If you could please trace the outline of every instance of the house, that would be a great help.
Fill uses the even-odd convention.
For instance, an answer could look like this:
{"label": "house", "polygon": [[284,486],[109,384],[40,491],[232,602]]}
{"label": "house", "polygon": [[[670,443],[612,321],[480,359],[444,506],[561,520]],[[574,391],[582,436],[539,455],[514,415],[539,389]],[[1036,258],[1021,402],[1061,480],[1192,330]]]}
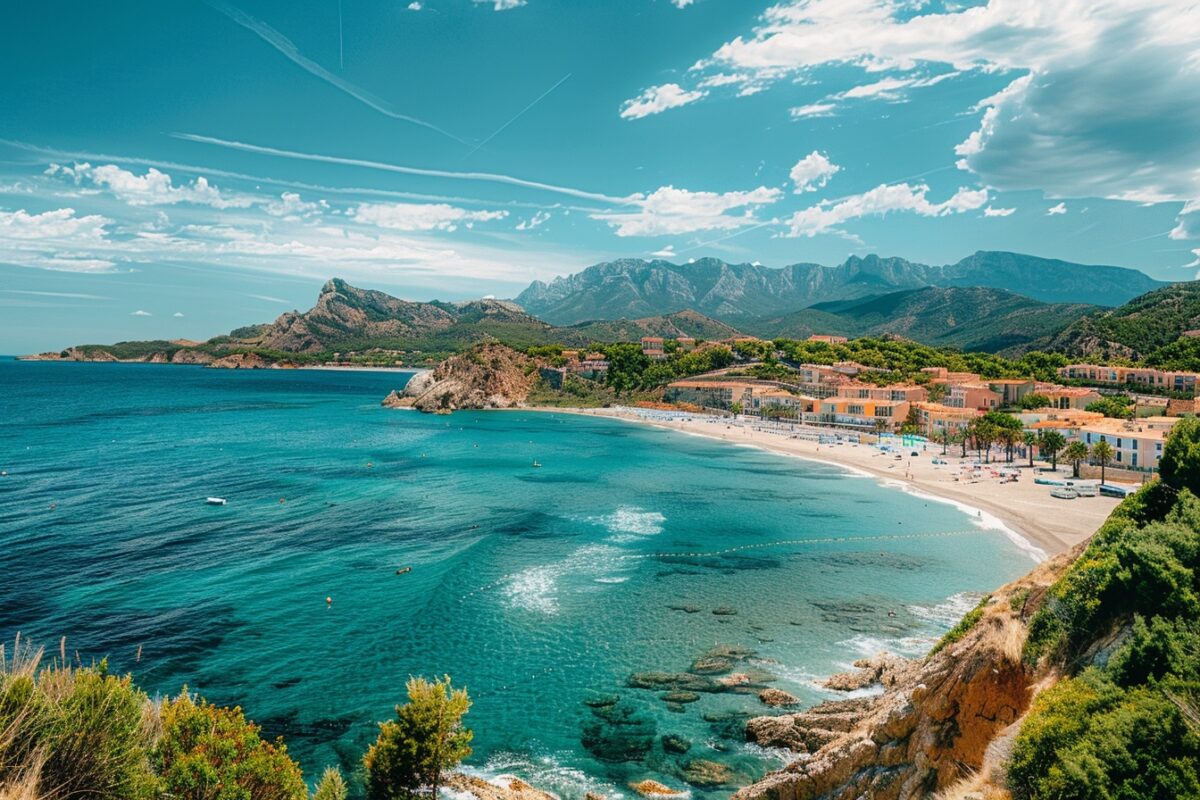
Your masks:
{"label": "house", "polygon": [[922,434],[930,438],[946,434],[953,435],[962,432],[981,412],[973,408],[958,408],[937,403],[923,402],[913,402],[912,407],[916,412],[917,423]]}
{"label": "house", "polygon": [[829,365],[803,364],[796,368],[796,376],[788,382],[796,386],[802,394],[818,398],[828,397],[837,393],[838,386],[851,380],[849,376]]}
{"label": "house", "polygon": [[818,342],[830,344],[840,344],[848,342],[848,338],[843,336],[822,334],[813,334],[808,337],[807,341],[812,342]]}
{"label": "house", "polygon": [[757,413],[773,408],[779,408],[795,412],[797,418],[801,418],[804,414],[813,412],[817,401],[813,398],[795,394],[778,388],[770,387],[754,386],[751,391],[750,403],[747,409]]}
{"label": "house", "polygon": [[1138,420],[1123,420],[1107,418],[1084,424],[1080,428],[1079,439],[1090,447],[1102,441],[1107,442],[1115,451],[1109,465],[1134,470],[1150,471],[1157,470],[1166,438],[1179,418],[1165,417],[1148,417]]}
{"label": "house", "polygon": [[1015,407],[1027,396],[1033,393],[1037,383],[1031,379],[997,379],[986,381],[986,386],[1000,397],[1000,403],[1002,407]]}
{"label": "house", "polygon": [[963,409],[977,409],[983,411],[995,410],[1001,406],[1002,396],[993,390],[985,383],[951,383],[944,402],[948,406]]}
{"label": "house", "polygon": [[863,399],[888,400],[915,402],[923,402],[928,400],[928,391],[923,387],[911,384],[904,384],[890,385],[882,387],[860,382],[847,382],[839,384],[836,388],[836,396]]}
{"label": "house", "polygon": [[969,372],[952,372],[944,367],[928,367],[922,368],[921,372],[930,376],[930,383],[935,384],[950,385],[966,383],[977,383],[981,381],[981,377],[978,374]]}
{"label": "house", "polygon": [[606,359],[602,353],[592,352],[586,354],[578,360],[567,362],[567,369],[572,373],[588,378],[597,379],[606,376],[611,363]]}
{"label": "house", "polygon": [[664,347],[664,339],[660,337],[641,337],[641,350],[644,355],[653,360],[661,360],[666,358]]}
{"label": "house", "polygon": [[696,348],[696,340],[692,337],[683,336],[675,339],[676,342],[680,350],[684,352],[690,352]]}
{"label": "house", "polygon": [[1049,401],[1048,407],[1059,409],[1084,409],[1089,405],[1101,399],[1100,393],[1094,389],[1083,387],[1065,387],[1060,385],[1038,382],[1033,393],[1047,397]]}
{"label": "house", "polygon": [[1064,378],[1097,385],[1150,389],[1160,391],[1184,393],[1195,395],[1200,374],[1193,372],[1160,370],[1146,367],[1126,367],[1083,364],[1073,364],[1059,369],[1058,374]]}
{"label": "house", "polygon": [[825,424],[869,430],[895,430],[903,424],[909,412],[910,402],[904,401],[861,399],[845,397],[831,397],[820,400],[814,412],[815,421]]}

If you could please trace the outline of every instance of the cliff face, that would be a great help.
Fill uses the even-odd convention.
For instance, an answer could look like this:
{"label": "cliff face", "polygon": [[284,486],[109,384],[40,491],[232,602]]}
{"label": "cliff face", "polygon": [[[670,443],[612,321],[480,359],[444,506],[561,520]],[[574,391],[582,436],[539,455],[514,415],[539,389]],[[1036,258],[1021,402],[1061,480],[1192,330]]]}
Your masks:
{"label": "cliff face", "polygon": [[914,800],[940,791],[946,796],[962,796],[953,789],[964,781],[985,782],[999,761],[1003,761],[1005,744],[1045,678],[1023,664],[1021,654],[1027,631],[1025,623],[1040,604],[1047,587],[1063,573],[1078,553],[1067,553],[993,594],[977,622],[958,640],[919,662],[879,656],[859,663],[860,673],[833,677],[828,686],[846,690],[879,683],[885,691],[877,698],[833,700],[802,713],[752,719],[747,725],[747,738],[761,745],[790,748],[801,754],[795,762],[734,794],[734,800]]}
{"label": "cliff face", "polygon": [[538,380],[539,361],[502,345],[488,343],[444,361],[431,371],[415,376],[402,392],[393,392],[383,401],[383,405],[395,408],[413,408],[426,412],[447,412],[459,409],[506,408],[522,404]]}

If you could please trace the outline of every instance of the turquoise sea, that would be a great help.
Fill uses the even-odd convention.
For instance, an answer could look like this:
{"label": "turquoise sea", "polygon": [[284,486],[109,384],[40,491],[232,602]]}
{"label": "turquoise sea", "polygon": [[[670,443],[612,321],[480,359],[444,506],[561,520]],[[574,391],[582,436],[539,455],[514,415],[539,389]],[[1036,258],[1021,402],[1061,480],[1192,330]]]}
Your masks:
{"label": "turquoise sea", "polygon": [[[446,417],[383,409],[378,401],[405,379],[397,374],[302,371],[229,371],[145,365],[0,362],[0,526],[0,637],[10,642],[19,631],[57,651],[59,636],[85,661],[105,656],[152,693],[176,692],[184,683],[217,703],[237,703],[271,735],[282,735],[311,778],[329,763],[352,770],[412,675],[451,675],[475,699],[468,720],[477,737],[469,767],[486,774],[513,773],[569,798],[591,789],[628,795],[627,782],[649,777],[685,789],[681,771],[691,758],[728,763],[736,786],[779,764],[779,754],[746,746],[740,732],[745,716],[765,712],[753,690],[700,692],[697,702],[670,704],[658,690],[627,688],[633,672],[685,670],[716,646],[735,653],[731,669],[814,702],[828,695],[813,682],[882,647],[920,654],[987,590],[1030,569],[1033,561],[1004,535],[954,508],[828,466],[617,421],[530,412],[462,412]],[[687,754],[663,752],[661,738],[673,734],[691,742]],[[733,787],[691,787],[695,797],[725,797]],[[224,508],[204,504],[209,495],[228,498]]]}

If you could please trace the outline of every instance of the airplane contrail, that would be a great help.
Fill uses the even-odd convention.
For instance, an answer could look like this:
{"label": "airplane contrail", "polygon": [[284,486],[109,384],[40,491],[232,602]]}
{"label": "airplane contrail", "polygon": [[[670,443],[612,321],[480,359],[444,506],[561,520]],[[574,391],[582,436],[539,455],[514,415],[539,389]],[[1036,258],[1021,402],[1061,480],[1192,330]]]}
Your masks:
{"label": "airplane contrail", "polygon": [[172,133],[173,137],[188,141],[270,156],[359,167],[396,173],[449,179],[498,183],[545,191],[616,205],[638,205],[636,198],[618,197],[500,174],[481,172],[468,172],[412,167],[368,160],[299,152],[188,133]]}
{"label": "airplane contrail", "polygon": [[298,66],[382,114],[391,118],[420,126],[438,133],[462,145],[468,145],[466,141],[436,125],[415,117],[398,112],[382,99],[330,72],[319,64],[303,55],[292,41],[270,26],[221,0],[204,0],[209,6],[258,36]]}
{"label": "airplane contrail", "polygon": [[464,160],[472,155],[511,125],[519,118],[535,106],[570,78],[572,74],[568,73],[538,97],[505,123],[499,128],[479,143],[462,158]]}

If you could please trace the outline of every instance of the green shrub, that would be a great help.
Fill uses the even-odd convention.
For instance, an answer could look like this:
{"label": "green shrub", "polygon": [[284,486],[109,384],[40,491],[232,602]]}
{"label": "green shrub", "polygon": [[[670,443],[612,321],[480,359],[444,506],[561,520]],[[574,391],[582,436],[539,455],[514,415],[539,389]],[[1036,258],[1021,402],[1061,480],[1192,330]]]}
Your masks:
{"label": "green shrub", "polygon": [[261,739],[258,727],[245,720],[240,708],[225,708],[194,700],[185,689],[177,698],[164,701],[161,706],[162,736],[152,754],[154,764],[162,779],[165,792],[178,800],[304,800],[308,793],[299,768],[289,756],[283,741],[268,742]]}
{"label": "green shrub", "polygon": [[1162,481],[1173,488],[1180,489],[1188,488],[1194,490],[1200,486],[1200,419],[1193,418],[1178,421],[1173,428],[1164,445],[1159,467]]}
{"label": "green shrub", "polygon": [[94,667],[71,669],[56,666],[38,670],[38,653],[24,665],[0,667],[0,796],[7,787],[25,779],[36,782],[38,796],[47,800],[71,798],[118,800],[150,798],[156,795],[156,780],[145,751],[154,737],[153,713],[145,695],[134,687],[131,678],[108,675],[105,661]]}
{"label": "green shrub", "polygon": [[335,767],[327,767],[323,773],[322,778],[312,796],[312,800],[346,800],[348,793],[348,788],[340,771]]}
{"label": "green shrub", "polygon": [[1121,798],[1127,800],[1200,797],[1200,772],[1197,768],[1200,739],[1189,727],[1178,706],[1166,692],[1144,687],[1122,690],[1094,667],[1075,678],[1065,679],[1038,697],[1015,742],[1007,777],[1015,797],[1042,800],[1083,800],[1093,798]]}

